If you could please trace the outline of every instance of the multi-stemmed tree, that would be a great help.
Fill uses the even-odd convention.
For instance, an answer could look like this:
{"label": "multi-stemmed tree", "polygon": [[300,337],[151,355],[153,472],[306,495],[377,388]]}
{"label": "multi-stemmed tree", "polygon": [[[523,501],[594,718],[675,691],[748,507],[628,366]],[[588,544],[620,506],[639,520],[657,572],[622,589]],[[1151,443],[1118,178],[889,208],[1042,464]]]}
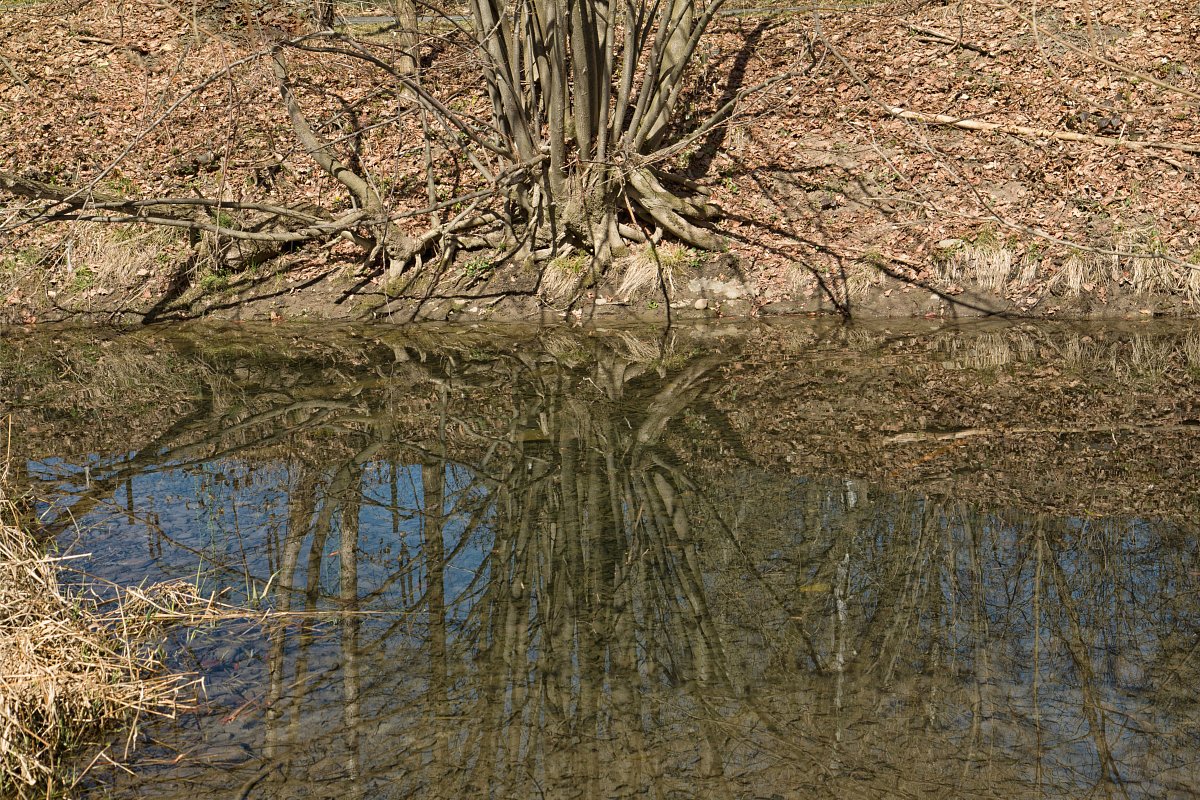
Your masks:
{"label": "multi-stemmed tree", "polygon": [[[658,166],[726,118],[735,106],[731,101],[691,131],[673,125],[689,62],[723,0],[474,0],[470,4],[470,32],[491,112],[484,118],[472,118],[447,106],[425,87],[409,56],[398,67],[349,39],[329,32],[280,46],[273,58],[296,131],[309,152],[350,190],[366,214],[354,221],[373,230],[367,239],[403,265],[435,241],[469,231],[501,230],[520,253],[556,253],[562,244],[583,248],[605,264],[630,241],[645,241],[648,227],[707,251],[723,249],[722,239],[704,224],[719,212],[695,184]],[[370,182],[337,161],[313,133],[289,88],[285,57],[290,47],[367,61],[404,86],[405,94],[421,111],[427,138],[460,149],[487,189],[429,207],[434,219],[426,236],[411,237],[383,224],[387,212]],[[453,216],[436,213],[455,207]]]}

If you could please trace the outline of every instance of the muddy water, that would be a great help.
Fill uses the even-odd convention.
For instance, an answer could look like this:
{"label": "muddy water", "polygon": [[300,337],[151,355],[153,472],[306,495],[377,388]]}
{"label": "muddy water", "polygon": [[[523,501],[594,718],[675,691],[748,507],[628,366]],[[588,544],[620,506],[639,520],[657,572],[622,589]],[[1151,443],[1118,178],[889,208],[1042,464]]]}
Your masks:
{"label": "muddy water", "polygon": [[91,574],[126,584],[180,579],[278,614],[266,621],[233,621],[170,641],[172,663],[205,676],[206,692],[194,714],[147,724],[132,774],[101,773],[94,797],[223,798],[1193,797],[1200,786],[1199,638],[1200,334],[1195,329],[1062,327],[862,328],[773,326],[581,334],[559,331],[199,330],[0,336],[0,392],[15,414],[15,453],[44,504],[47,526]]}

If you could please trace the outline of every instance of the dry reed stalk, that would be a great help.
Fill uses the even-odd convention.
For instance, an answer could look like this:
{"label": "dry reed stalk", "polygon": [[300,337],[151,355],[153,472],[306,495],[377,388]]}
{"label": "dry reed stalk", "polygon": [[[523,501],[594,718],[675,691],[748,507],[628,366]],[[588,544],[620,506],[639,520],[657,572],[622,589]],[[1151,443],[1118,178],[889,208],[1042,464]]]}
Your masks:
{"label": "dry reed stalk", "polygon": [[[0,797],[20,799],[68,796],[81,775],[69,775],[70,757],[117,725],[129,725],[129,743],[135,739],[137,720],[147,715],[173,716],[184,707],[200,681],[186,675],[166,674],[153,644],[161,640],[164,622],[204,620],[218,612],[215,603],[199,598],[194,588],[180,582],[121,592],[116,603],[100,603],[93,594],[63,592],[60,572],[67,568],[64,559],[47,556],[25,529],[0,521]],[[16,519],[16,506],[5,498],[4,486],[0,483],[0,520]]]}

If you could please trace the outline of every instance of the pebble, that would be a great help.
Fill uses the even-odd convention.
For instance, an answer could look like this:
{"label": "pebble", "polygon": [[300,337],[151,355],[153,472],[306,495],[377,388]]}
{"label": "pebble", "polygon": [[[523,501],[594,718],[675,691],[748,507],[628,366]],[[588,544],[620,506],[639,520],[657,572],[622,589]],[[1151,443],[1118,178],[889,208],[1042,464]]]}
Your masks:
{"label": "pebble", "polygon": [[694,304],[695,309],[700,310],[705,310],[708,306],[708,300],[703,298],[696,300]]}

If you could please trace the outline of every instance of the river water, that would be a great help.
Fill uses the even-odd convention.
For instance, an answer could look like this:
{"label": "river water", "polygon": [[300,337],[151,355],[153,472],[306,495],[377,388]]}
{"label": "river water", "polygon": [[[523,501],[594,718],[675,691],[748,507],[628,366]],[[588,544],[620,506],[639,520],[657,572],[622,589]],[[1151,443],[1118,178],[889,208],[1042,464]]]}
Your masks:
{"label": "river water", "polygon": [[101,770],[88,791],[97,798],[853,798],[1194,797],[1200,788],[1200,553],[1200,328],[1180,326],[1009,325],[852,327],[815,323],[592,332],[506,329],[197,328],[0,334],[0,400],[13,411],[13,463],[42,501],[46,525],[84,573],[123,585],[182,579],[233,603],[276,612],[171,636],[169,663],[205,678],[197,710],[146,724],[129,773]]}

